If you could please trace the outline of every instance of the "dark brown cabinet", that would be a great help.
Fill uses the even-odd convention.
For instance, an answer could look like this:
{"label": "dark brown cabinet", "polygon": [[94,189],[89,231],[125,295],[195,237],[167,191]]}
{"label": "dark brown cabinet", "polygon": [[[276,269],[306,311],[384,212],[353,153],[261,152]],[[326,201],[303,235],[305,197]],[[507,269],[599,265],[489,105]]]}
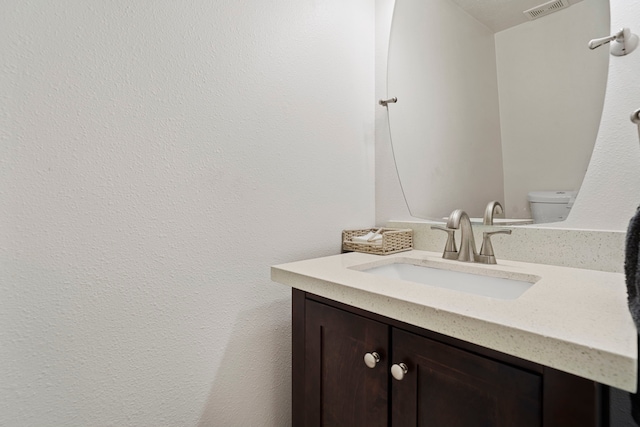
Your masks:
{"label": "dark brown cabinet", "polygon": [[394,361],[401,361],[407,365],[407,373],[401,381],[391,380],[393,409],[392,414],[392,426],[431,426],[454,427],[482,426],[493,427],[528,427],[541,426],[541,378],[539,374],[531,373],[400,329],[392,328],[393,344],[392,355]]}
{"label": "dark brown cabinet", "polygon": [[[384,324],[318,303],[310,302],[307,306],[305,370],[306,385],[305,390],[305,426],[323,426],[386,427],[388,416],[388,392],[387,388],[388,366],[388,326]],[[367,368],[363,360],[365,353],[375,351],[380,355],[380,361],[374,369]]]}
{"label": "dark brown cabinet", "polygon": [[[293,298],[293,427],[472,427],[476,426],[497,427],[600,427],[608,425],[606,413],[601,410],[606,407],[607,389],[599,384],[526,361],[454,339],[294,289]],[[377,356],[377,363],[369,356],[370,368],[363,360],[366,353]]]}

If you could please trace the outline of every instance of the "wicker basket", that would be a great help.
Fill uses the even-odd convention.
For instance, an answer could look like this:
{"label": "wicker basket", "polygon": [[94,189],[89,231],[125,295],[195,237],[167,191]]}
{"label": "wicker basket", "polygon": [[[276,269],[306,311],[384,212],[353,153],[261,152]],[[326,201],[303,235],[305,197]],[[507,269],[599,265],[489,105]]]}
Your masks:
{"label": "wicker basket", "polygon": [[[384,255],[411,250],[413,246],[413,230],[409,229],[383,228],[367,228],[369,229],[349,230],[343,230],[342,235],[342,249],[345,251],[352,251]],[[379,231],[382,235],[382,241],[370,242],[353,242],[353,237],[363,236],[371,232]]]}

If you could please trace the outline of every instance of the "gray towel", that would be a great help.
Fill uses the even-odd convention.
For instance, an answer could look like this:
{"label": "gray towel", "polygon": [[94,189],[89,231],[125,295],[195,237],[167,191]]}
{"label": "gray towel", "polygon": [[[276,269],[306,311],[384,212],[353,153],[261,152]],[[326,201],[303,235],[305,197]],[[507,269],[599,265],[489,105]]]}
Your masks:
{"label": "gray towel", "polygon": [[[626,237],[625,263],[624,268],[627,288],[628,306],[637,329],[640,330],[640,206],[635,215],[630,221]],[[640,425],[640,393],[630,394],[631,406],[633,418],[637,425]],[[639,369],[637,379],[640,385],[640,371]],[[640,336],[639,338],[639,352],[640,350]]]}
{"label": "gray towel", "polygon": [[[631,408],[632,416],[637,426],[640,426],[640,392],[634,393],[636,394],[629,393],[631,404]],[[640,369],[637,372],[637,384],[640,384]],[[639,336],[638,345],[638,351],[640,354],[640,338]]]}
{"label": "gray towel", "polygon": [[640,271],[640,207],[634,216],[630,221],[626,237],[626,244],[625,263],[624,268],[625,272],[628,298],[628,306],[637,328],[640,330],[640,274],[638,274]]}

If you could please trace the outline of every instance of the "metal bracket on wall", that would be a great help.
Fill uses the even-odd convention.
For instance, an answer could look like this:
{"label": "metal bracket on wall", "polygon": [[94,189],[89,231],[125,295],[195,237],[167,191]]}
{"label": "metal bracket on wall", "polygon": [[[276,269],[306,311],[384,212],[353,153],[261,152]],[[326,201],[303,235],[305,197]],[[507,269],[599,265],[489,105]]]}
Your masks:
{"label": "metal bracket on wall", "polygon": [[632,113],[630,117],[631,122],[637,125],[638,129],[638,136],[640,140],[640,109],[638,109],[633,112]]}
{"label": "metal bracket on wall", "polygon": [[631,33],[629,28],[625,27],[616,33],[610,36],[592,40],[588,43],[588,47],[593,50],[603,45],[604,44],[612,42],[610,50],[611,55],[616,56],[623,56],[629,54],[638,46],[639,38],[636,34]]}
{"label": "metal bracket on wall", "polygon": [[379,100],[379,104],[382,106],[386,107],[389,103],[396,103],[397,101],[397,97],[395,97],[385,100]]}

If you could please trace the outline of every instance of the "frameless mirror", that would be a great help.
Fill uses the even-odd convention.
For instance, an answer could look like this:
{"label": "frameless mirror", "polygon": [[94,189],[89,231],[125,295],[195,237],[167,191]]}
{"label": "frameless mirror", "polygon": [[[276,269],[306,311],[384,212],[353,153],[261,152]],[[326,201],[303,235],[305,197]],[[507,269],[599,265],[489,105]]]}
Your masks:
{"label": "frameless mirror", "polygon": [[531,218],[527,194],[532,191],[579,190],[597,135],[603,105],[609,60],[608,48],[588,50],[588,40],[610,34],[609,0],[559,0],[567,7],[530,21],[523,12],[539,4],[539,0],[514,0],[507,3],[471,0],[396,0],[389,45],[387,95],[399,99],[388,107],[392,145],[399,177],[410,212],[415,217],[441,219],[460,207],[474,217],[481,217],[488,202],[496,199],[503,204],[506,218]]}

